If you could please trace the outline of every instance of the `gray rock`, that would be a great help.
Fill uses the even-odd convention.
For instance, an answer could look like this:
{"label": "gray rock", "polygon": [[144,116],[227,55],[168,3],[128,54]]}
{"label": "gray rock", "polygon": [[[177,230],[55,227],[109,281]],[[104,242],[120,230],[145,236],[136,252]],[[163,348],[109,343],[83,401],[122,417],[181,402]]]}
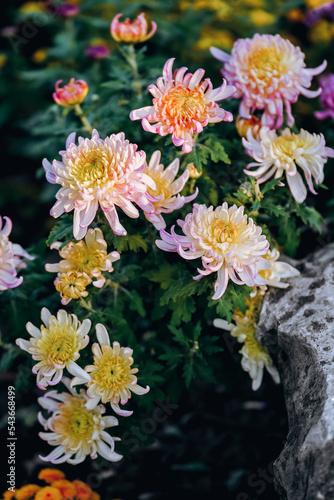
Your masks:
{"label": "gray rock", "polygon": [[289,431],[284,448],[274,465],[275,486],[282,500],[334,500],[334,243],[323,248],[299,263],[298,267],[302,275],[290,280],[291,286],[287,290],[272,289],[266,294],[257,331],[257,338],[268,347],[271,352],[277,355],[279,372],[284,389],[289,425]]}

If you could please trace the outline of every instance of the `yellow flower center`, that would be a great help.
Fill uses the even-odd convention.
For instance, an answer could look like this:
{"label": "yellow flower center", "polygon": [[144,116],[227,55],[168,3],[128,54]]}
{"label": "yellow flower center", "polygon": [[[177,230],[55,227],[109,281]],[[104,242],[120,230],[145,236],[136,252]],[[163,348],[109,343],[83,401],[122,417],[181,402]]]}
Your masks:
{"label": "yellow flower center", "polygon": [[109,181],[109,168],[111,161],[110,155],[107,150],[81,150],[80,154],[73,161],[72,159],[68,160],[68,174],[75,180],[79,187],[86,188],[86,189],[103,187]]}
{"label": "yellow flower center", "polygon": [[61,257],[65,259],[69,262],[70,268],[79,272],[84,272],[90,275],[90,272],[97,268],[101,268],[105,266],[106,260],[106,251],[101,249],[101,244],[95,241],[87,244],[82,240],[77,243],[71,242],[68,246],[68,248],[63,249],[60,253]]}
{"label": "yellow flower center", "polygon": [[65,364],[67,361],[74,360],[74,355],[79,346],[78,338],[75,329],[71,326],[65,323],[60,325],[56,319],[51,317],[50,320],[50,324],[48,329],[42,325],[41,328],[42,337],[37,340],[36,347],[38,348],[39,352],[43,359],[47,359],[57,364]]}
{"label": "yellow flower center", "polygon": [[273,146],[277,148],[277,149],[282,155],[287,156],[293,158],[295,155],[297,149],[302,147],[304,146],[304,142],[299,136],[295,134],[291,134],[291,136],[281,136],[276,139],[275,142]]}
{"label": "yellow flower center", "polygon": [[94,361],[96,370],[91,373],[92,381],[91,383],[97,384],[98,390],[102,392],[108,390],[110,394],[119,392],[119,390],[125,386],[128,381],[130,369],[130,363],[119,356],[115,356],[112,352],[111,348],[104,347],[102,356]]}
{"label": "yellow flower center", "polygon": [[231,222],[232,221],[226,222],[226,221],[215,218],[210,228],[210,231],[212,239],[212,243],[217,244],[228,243],[233,244],[237,238],[239,234],[238,227]]}
{"label": "yellow flower center", "polygon": [[280,76],[288,71],[286,66],[282,59],[282,52],[275,47],[261,47],[257,46],[250,52],[248,62],[248,67],[252,69],[256,74],[256,79],[264,80],[269,86],[272,85],[272,76]]}
{"label": "yellow flower center", "polygon": [[202,121],[206,118],[204,98],[203,91],[195,89],[184,88],[181,84],[179,86],[171,88],[161,99],[160,104],[162,108],[161,111],[166,123],[173,126],[180,125],[184,127],[187,125],[192,125],[192,120]]}
{"label": "yellow flower center", "polygon": [[92,411],[85,408],[85,400],[81,398],[73,396],[70,396],[65,403],[61,404],[59,413],[54,418],[54,432],[60,435],[62,444],[66,446],[64,443],[64,437],[68,447],[74,448],[84,442],[87,442],[91,440],[95,429],[94,414]]}

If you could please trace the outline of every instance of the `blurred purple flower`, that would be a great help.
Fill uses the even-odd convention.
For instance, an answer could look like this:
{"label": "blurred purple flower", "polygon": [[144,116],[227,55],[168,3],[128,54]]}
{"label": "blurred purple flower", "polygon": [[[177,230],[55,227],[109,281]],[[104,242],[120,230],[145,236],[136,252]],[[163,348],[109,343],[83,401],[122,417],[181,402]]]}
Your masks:
{"label": "blurred purple flower", "polygon": [[91,45],[86,48],[85,51],[86,56],[87,56],[94,59],[103,59],[107,57],[110,53],[110,51],[108,47],[104,45]]}
{"label": "blurred purple flower", "polygon": [[65,3],[65,4],[59,6],[56,11],[57,15],[61,16],[62,17],[75,17],[80,11],[79,7],[75,5]]}
{"label": "blurred purple flower", "polygon": [[320,95],[320,101],[321,107],[325,109],[322,111],[316,111],[314,114],[317,119],[322,120],[330,117],[334,119],[334,74],[328,74],[319,78],[320,87],[322,88],[322,92]]}
{"label": "blurred purple flower", "polygon": [[330,2],[329,0],[329,2],[321,6],[308,11],[305,17],[305,22],[304,20],[305,25],[310,27],[314,24],[319,20],[323,18],[328,18],[333,21],[334,21],[334,1]]}

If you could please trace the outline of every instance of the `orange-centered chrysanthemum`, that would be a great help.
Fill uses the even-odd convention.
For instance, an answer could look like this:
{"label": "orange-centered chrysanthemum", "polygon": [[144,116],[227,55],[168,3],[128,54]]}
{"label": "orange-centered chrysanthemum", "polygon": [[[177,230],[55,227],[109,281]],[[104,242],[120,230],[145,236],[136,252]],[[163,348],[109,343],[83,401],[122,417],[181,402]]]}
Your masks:
{"label": "orange-centered chrysanthemum", "polygon": [[47,486],[41,489],[36,493],[35,500],[63,500],[62,494],[61,493],[58,489],[51,486]]}
{"label": "orange-centered chrysanthemum", "polygon": [[18,500],[30,500],[34,498],[35,498],[35,494],[42,488],[40,486],[33,484],[29,484],[25,485],[15,492],[15,499]]}
{"label": "orange-centered chrysanthemum", "polygon": [[134,110],[130,114],[131,120],[141,119],[144,130],[164,136],[172,133],[172,140],[175,146],[182,146],[183,151],[187,153],[191,151],[193,146],[193,134],[200,133],[207,124],[223,121],[232,121],[232,114],[219,107],[217,102],[227,98],[235,92],[235,87],[226,85],[225,80],[220,88],[214,89],[211,82],[207,77],[202,83],[201,81],[205,73],[204,69],[198,69],[194,74],[186,73],[187,68],[183,67],[175,71],[173,76],[172,67],[175,59],[173,58],[167,61],[163,69],[163,77],[158,78],[156,86],[152,84],[148,88],[153,97],[153,105]]}
{"label": "orange-centered chrysanthemum", "polygon": [[65,479],[61,479],[54,481],[51,485],[51,486],[56,488],[61,492],[63,499],[64,500],[73,500],[76,496],[76,487],[69,481]]}
{"label": "orange-centered chrysanthemum", "polygon": [[48,182],[62,185],[56,196],[58,200],[51,210],[51,215],[58,218],[62,213],[74,210],[74,219],[73,234],[76,239],[82,239],[95,216],[99,205],[102,209],[112,229],[116,234],[125,235],[126,231],[119,221],[115,206],[120,207],[129,217],[135,218],[139,217],[139,212],[132,202],[136,203],[145,212],[152,213],[154,208],[147,198],[147,186],[155,190],[155,185],[152,179],[144,173],[145,153],[137,150],[137,145],[129,143],[125,138],[124,133],[114,134],[104,140],[100,139],[98,132],[94,129],[91,140],[79,137],[79,146],[75,144],[75,133],[70,134],[66,143],[66,151],[61,151],[62,161],[54,160],[52,165],[44,158],[43,164]]}
{"label": "orange-centered chrysanthemum", "polygon": [[[120,254],[115,251],[107,254],[107,244],[100,229],[89,229],[84,239],[76,243],[70,242],[62,249],[58,251],[63,260],[56,264],[46,264],[45,269],[49,272],[58,272],[55,282],[56,289],[60,292],[62,299],[62,304],[66,305],[71,299],[75,299],[87,296],[86,286],[91,282],[96,287],[101,288],[106,281],[102,274],[102,271],[111,273],[113,270],[112,263],[116,261],[120,258]],[[62,242],[56,242],[50,246],[55,249],[60,249]]]}
{"label": "orange-centered chrysanthemum", "polygon": [[244,207],[238,207],[234,205],[229,208],[226,202],[222,205],[216,208],[194,204],[192,213],[188,214],[184,220],[177,221],[183,232],[182,236],[176,234],[173,226],[169,235],[165,230],[160,231],[161,240],[155,241],[158,248],[170,252],[178,252],[180,256],[188,260],[201,258],[204,270],[198,269],[199,275],[193,279],[199,279],[214,272],[218,273],[213,300],[219,299],[226,290],[229,278],[237,284],[246,284],[250,286],[267,284],[259,274],[259,270],[270,267],[270,263],[262,257],[267,251],[269,244],[260,227],[255,225],[252,219],[247,217],[244,213]]}
{"label": "orange-centered chrysanthemum", "polygon": [[65,462],[76,464],[83,462],[89,454],[93,460],[99,455],[110,461],[118,461],[123,457],[114,452],[114,442],[119,439],[111,437],[104,429],[118,425],[117,419],[111,416],[103,417],[105,409],[102,405],[98,405],[94,409],[90,410],[85,407],[87,396],[85,391],[81,390],[79,395],[69,387],[70,380],[64,377],[62,381],[70,391],[70,393],[57,393],[53,391],[46,393],[44,397],[38,399],[40,406],[53,414],[46,420],[40,412],[38,417],[45,430],[50,432],[42,432],[38,435],[56,448],[48,456],[39,458],[56,464]]}
{"label": "orange-centered chrysanthemum", "polygon": [[166,168],[160,163],[161,155],[160,151],[155,151],[152,155],[149,164],[145,167],[145,171],[155,182],[157,189],[154,191],[149,188],[148,191],[152,196],[150,199],[155,209],[154,213],[150,214],[145,213],[145,217],[159,230],[167,227],[161,213],[170,213],[178,209],[182,208],[184,204],[194,200],[198,193],[197,187],[195,193],[189,196],[182,196],[179,194],[184,187],[189,177],[189,170],[185,170],[176,180],[175,178],[178,172],[180,163],[178,157]]}
{"label": "orange-centered chrysanthemum", "polygon": [[48,309],[43,308],[41,312],[41,317],[44,324],[39,329],[29,322],[26,325],[27,330],[32,336],[29,341],[22,339],[17,339],[16,344],[22,349],[32,355],[32,358],[38,362],[33,368],[33,373],[37,374],[37,384],[39,388],[46,389],[47,385],[56,385],[60,380],[63,375],[63,371],[65,368],[73,375],[79,375],[86,378],[86,382],[89,378],[86,373],[74,362],[80,357],[79,351],[88,345],[89,340],[88,333],[92,322],[86,318],[81,324],[74,314],[70,315],[65,310],[59,310],[56,317],[52,315]]}
{"label": "orange-centered chrysanthemum", "polygon": [[262,345],[256,338],[255,334],[260,315],[263,297],[260,293],[250,299],[246,298],[247,309],[244,315],[238,308],[235,312],[233,318],[236,324],[230,324],[226,321],[221,319],[215,319],[213,323],[215,327],[229,331],[232,336],[237,338],[238,342],[243,343],[243,348],[239,351],[243,356],[241,362],[242,367],[250,376],[252,380],[252,386],[253,390],[257,390],[260,386],[263,378],[263,369],[266,368],[276,383],[280,381],[279,375],[266,346]]}
{"label": "orange-centered chrysanthemum", "polygon": [[40,471],[38,475],[38,479],[44,480],[46,482],[51,484],[54,480],[55,481],[66,478],[64,472],[60,471],[59,469],[51,468],[45,468]]}
{"label": "orange-centered chrysanthemum", "polygon": [[114,342],[111,348],[108,332],[102,324],[97,324],[96,329],[97,338],[99,343],[93,344],[92,349],[94,356],[94,364],[85,367],[86,372],[90,374],[90,381],[87,383],[84,378],[78,376],[73,379],[71,385],[84,384],[88,387],[87,391],[88,399],[86,406],[89,409],[95,408],[101,400],[103,404],[109,403],[114,411],[118,414],[124,416],[129,416],[133,412],[119,409],[119,401],[123,406],[131,397],[131,391],[138,395],[146,394],[150,389],[147,385],[145,389],[138,384],[136,375],[138,368],[130,368],[134,361],[132,357],[133,349],[121,347],[118,342]]}
{"label": "orange-centered chrysanthemum", "polygon": [[287,114],[287,124],[292,127],[294,120],[291,111],[291,104],[297,101],[299,93],[309,97],[316,97],[321,93],[321,89],[314,91],[308,90],[311,85],[313,76],[322,72],[328,63],[324,61],[319,67],[312,69],[307,69],[304,61],[305,55],[288,40],[283,39],[280,35],[265,35],[255,34],[253,38],[240,39],[235,42],[231,55],[224,52],[212,46],[211,51],[213,56],[224,63],[224,68],[222,72],[227,81],[235,86],[237,90],[233,97],[242,99],[239,112],[242,117],[247,118],[257,109],[264,110],[262,117],[262,123],[272,128],[280,128],[283,123],[283,107]]}

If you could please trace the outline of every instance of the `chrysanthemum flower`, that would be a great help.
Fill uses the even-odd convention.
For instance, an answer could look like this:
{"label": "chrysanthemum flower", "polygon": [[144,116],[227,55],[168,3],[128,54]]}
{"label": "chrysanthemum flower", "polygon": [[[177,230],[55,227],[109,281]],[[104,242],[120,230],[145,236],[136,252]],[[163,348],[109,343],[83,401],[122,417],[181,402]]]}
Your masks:
{"label": "chrysanthemum flower", "polygon": [[148,89],[153,96],[153,105],[131,111],[130,120],[142,119],[143,130],[165,136],[172,133],[172,140],[175,146],[182,146],[182,150],[187,154],[193,149],[193,134],[199,134],[207,124],[233,120],[232,114],[219,107],[217,102],[227,98],[235,92],[235,87],[228,85],[224,81],[221,87],[214,89],[209,78],[201,82],[205,73],[204,69],[198,69],[194,74],[186,72],[188,68],[184,67],[174,71],[173,76],[172,68],[175,58],[171,58],[165,64],[163,70],[163,76],[157,80],[157,85],[149,85]]}
{"label": "chrysanthemum flower", "polygon": [[76,496],[76,487],[69,481],[65,479],[60,479],[55,481],[50,485],[55,488],[56,488],[61,492],[63,499],[64,500],[73,500]]}
{"label": "chrysanthemum flower", "polygon": [[38,479],[44,480],[46,482],[50,484],[55,481],[65,478],[65,474],[61,471],[59,469],[51,468],[45,468],[40,471],[38,475]]}
{"label": "chrysanthemum flower", "polygon": [[114,40],[118,42],[132,43],[132,44],[144,42],[153,36],[157,29],[157,24],[152,20],[152,27],[150,32],[148,32],[148,24],[144,13],[140,13],[135,20],[131,22],[130,18],[126,18],[125,21],[121,22],[119,20],[123,15],[122,13],[118,13],[114,18],[111,24],[110,31],[111,29],[111,35]]}
{"label": "chrysanthemum flower", "polygon": [[66,107],[73,107],[83,102],[87,95],[89,90],[88,84],[83,80],[76,80],[73,78],[71,78],[69,83],[65,85],[61,88],[59,86],[62,80],[57,81],[55,85],[55,91],[53,94],[53,98],[56,103],[61,106]]}
{"label": "chrysanthemum flower", "polygon": [[189,196],[182,196],[179,194],[184,187],[189,177],[189,170],[185,170],[182,175],[175,179],[178,172],[180,163],[178,157],[166,168],[160,163],[161,155],[161,151],[155,151],[152,156],[148,165],[145,169],[145,173],[149,175],[154,181],[157,187],[157,191],[153,191],[149,187],[148,192],[153,196],[150,199],[155,209],[154,213],[149,214],[145,213],[145,217],[153,224],[156,229],[164,229],[166,225],[161,213],[170,213],[183,207],[185,203],[192,201],[198,194],[197,187],[195,193]]}
{"label": "chrysanthemum flower", "polygon": [[64,377],[62,381],[70,391],[70,393],[58,393],[54,391],[50,391],[37,400],[42,407],[53,414],[46,420],[40,411],[38,417],[39,421],[47,432],[42,432],[38,435],[49,444],[56,447],[47,457],[39,457],[45,461],[49,461],[55,464],[67,462],[71,464],[82,463],[89,454],[93,460],[99,455],[107,460],[115,462],[121,460],[122,456],[114,452],[114,442],[120,438],[110,436],[104,429],[118,425],[117,419],[112,416],[101,416],[106,412],[102,404],[89,411],[85,406],[88,397],[85,391],[81,390],[79,395],[69,386],[70,380]]}
{"label": "chrysanthemum flower", "polygon": [[22,283],[23,277],[17,278],[17,270],[26,268],[26,263],[21,259],[24,258],[30,260],[35,259],[25,251],[20,245],[11,243],[8,238],[9,235],[12,229],[12,223],[10,217],[3,217],[5,224],[3,227],[2,217],[0,215],[0,291],[2,291],[17,287]]}
{"label": "chrysanthemum flower", "polygon": [[131,202],[135,202],[143,211],[150,213],[154,212],[154,208],[147,198],[147,186],[154,190],[156,187],[152,179],[143,172],[145,167],[145,153],[141,151],[137,152],[137,145],[129,143],[125,138],[124,133],[114,134],[104,140],[100,139],[98,133],[95,129],[92,134],[92,139],[84,139],[79,136],[79,146],[75,145],[75,132],[69,136],[66,143],[66,151],[61,151],[62,161],[54,160],[52,165],[44,158],[43,165],[46,172],[46,177],[49,182],[55,184],[59,183],[62,187],[57,194],[57,201],[50,213],[54,217],[58,217],[65,212],[69,212],[74,209],[74,226],[73,231],[75,239],[83,239],[100,205],[114,233],[120,235],[125,235],[126,231],[119,221],[116,209],[118,205],[130,218],[137,218],[139,214],[138,210]]}
{"label": "chrysanthemum flower", "polygon": [[[56,264],[46,264],[45,269],[49,272],[57,272],[58,275],[55,281],[56,290],[60,292],[62,299],[62,304],[66,305],[71,299],[76,299],[80,297],[84,297],[88,295],[86,288],[89,283],[92,283],[95,287],[102,288],[106,280],[102,275],[102,271],[111,273],[113,270],[112,263],[120,259],[120,254],[115,251],[107,254],[107,244],[100,229],[89,229],[85,237],[85,241],[81,239],[78,243],[69,242],[59,253],[63,260]],[[50,247],[58,250],[61,246],[61,242],[55,242]]]}
{"label": "chrysanthemum flower", "polygon": [[63,273],[58,273],[54,283],[56,290],[60,293],[61,299],[61,304],[66,305],[73,299],[79,299],[80,297],[84,298],[88,296],[88,292],[85,288],[92,282],[90,277],[82,273],[75,271],[68,271]]}
{"label": "chrysanthemum flower", "polygon": [[3,493],[3,497],[2,500],[12,500],[14,498],[16,491],[7,490]]}
{"label": "chrysanthemum flower", "polygon": [[215,47],[211,47],[211,52],[214,57],[225,64],[222,72],[227,81],[235,86],[237,90],[233,97],[242,99],[239,112],[242,117],[247,118],[257,109],[264,110],[262,117],[262,123],[272,128],[280,128],[283,123],[283,109],[285,108],[287,115],[287,124],[292,127],[294,120],[291,111],[291,103],[296,102],[300,94],[310,97],[316,97],[321,93],[321,89],[314,91],[308,90],[311,85],[312,77],[320,73],[325,69],[328,62],[324,61],[319,67],[312,69],[307,69],[304,61],[305,55],[288,40],[283,39],[280,35],[265,35],[255,34],[252,39],[240,39],[235,42],[231,55],[226,53]]}
{"label": "chrysanthemum flower", "polygon": [[175,233],[173,225],[170,235],[165,230],[160,231],[161,240],[155,241],[158,248],[170,252],[178,252],[180,256],[188,260],[201,258],[204,270],[198,269],[199,275],[193,279],[199,279],[214,272],[218,272],[213,299],[219,299],[225,292],[229,278],[238,285],[246,284],[250,286],[267,284],[259,274],[259,270],[268,268],[271,264],[260,256],[266,255],[269,245],[265,236],[261,235],[262,229],[254,224],[253,220],[244,215],[244,207],[238,207],[234,205],[230,207],[225,203],[214,210],[212,206],[208,208],[204,205],[194,204],[192,213],[188,214],[184,221],[180,220],[177,221],[185,236],[180,236]]}
{"label": "chrysanthemum flower", "polygon": [[203,172],[199,172],[193,163],[188,163],[190,164],[187,164],[186,168],[189,172],[189,178],[192,179],[197,179],[197,178],[201,177],[202,173]]}
{"label": "chrysanthemum flower", "polygon": [[76,500],[91,500],[91,497],[93,492],[89,485],[79,480],[75,480],[71,483],[76,487],[76,492],[75,496]]}
{"label": "chrysanthemum flower", "polygon": [[334,74],[325,75],[318,80],[322,89],[322,92],[320,96],[320,104],[324,111],[316,111],[314,114],[316,118],[322,120],[328,118],[334,119]]}
{"label": "chrysanthemum flower", "polygon": [[270,262],[271,266],[268,269],[260,270],[259,273],[262,278],[267,281],[267,286],[262,287],[262,291],[266,290],[268,285],[269,286],[283,289],[288,287],[289,283],[280,280],[298,276],[301,274],[296,268],[285,262],[279,261],[280,253],[276,248],[268,251],[263,257]]}
{"label": "chrysanthemum flower", "polygon": [[29,341],[22,339],[17,339],[16,344],[22,349],[32,355],[32,358],[38,362],[33,368],[33,373],[37,374],[37,384],[39,388],[44,389],[49,385],[56,385],[61,379],[65,368],[73,375],[79,375],[87,380],[89,379],[86,373],[74,362],[80,357],[79,351],[87,346],[89,340],[88,333],[92,322],[86,318],[81,324],[74,314],[69,314],[63,310],[59,310],[56,317],[52,315],[48,309],[43,308],[41,312],[41,317],[44,324],[39,329],[29,322],[26,324],[26,329],[32,336]]}
{"label": "chrysanthemum flower", "polygon": [[[297,166],[303,170],[308,187],[313,194],[317,194],[313,187],[312,176],[317,184],[323,183],[324,177],[324,165],[327,161],[328,157],[334,157],[334,149],[326,147],[325,140],[322,134],[312,134],[302,129],[299,134],[292,133],[287,127],[279,137],[275,131],[265,126],[261,128],[257,139],[253,138],[251,131],[248,132],[247,139],[242,140],[248,154],[253,157],[256,161],[247,165],[246,174],[255,177],[259,185],[272,177],[279,179],[285,173],[290,190],[297,203],[302,203],[308,194],[301,175],[297,170]],[[258,168],[255,170],[250,170],[253,166]]]}
{"label": "chrysanthemum flower", "polygon": [[247,297],[246,302],[248,307],[244,316],[240,310],[236,310],[233,317],[235,324],[230,324],[226,321],[221,319],[215,319],[213,323],[215,327],[229,331],[232,336],[237,338],[238,342],[243,343],[243,348],[239,351],[243,356],[241,362],[242,368],[249,374],[252,379],[252,389],[257,390],[261,385],[263,377],[263,369],[266,368],[276,383],[279,383],[280,380],[278,372],[274,365],[267,348],[256,339],[255,334],[260,314],[262,304],[263,296],[259,294],[249,300]]}
{"label": "chrysanthemum flower", "polygon": [[94,364],[85,367],[85,371],[90,374],[91,380],[87,383],[85,379],[79,376],[74,378],[71,383],[72,386],[80,384],[84,384],[88,387],[86,408],[91,409],[95,408],[100,401],[105,404],[109,403],[114,411],[121,416],[129,416],[133,412],[119,409],[119,401],[123,406],[131,397],[131,391],[138,395],[146,394],[151,389],[147,386],[144,388],[137,384],[137,378],[134,374],[138,372],[138,368],[130,368],[134,361],[132,357],[133,349],[121,347],[118,342],[114,342],[111,348],[109,336],[105,327],[101,324],[96,324],[96,331],[98,342],[93,344],[92,349],[94,356]]}
{"label": "chrysanthemum flower", "polygon": [[28,484],[26,485],[25,485],[15,492],[15,499],[18,500],[30,500],[35,497],[35,495],[41,488],[40,486],[33,484]]}
{"label": "chrysanthemum flower", "polygon": [[47,486],[42,488],[37,492],[37,493],[34,500],[63,500],[63,498],[61,492],[57,489],[51,486]]}
{"label": "chrysanthemum flower", "polygon": [[236,128],[238,133],[240,137],[246,137],[249,129],[252,131],[253,138],[257,138],[259,132],[262,126],[260,119],[253,115],[252,115],[248,118],[243,118],[239,115],[236,121]]}

